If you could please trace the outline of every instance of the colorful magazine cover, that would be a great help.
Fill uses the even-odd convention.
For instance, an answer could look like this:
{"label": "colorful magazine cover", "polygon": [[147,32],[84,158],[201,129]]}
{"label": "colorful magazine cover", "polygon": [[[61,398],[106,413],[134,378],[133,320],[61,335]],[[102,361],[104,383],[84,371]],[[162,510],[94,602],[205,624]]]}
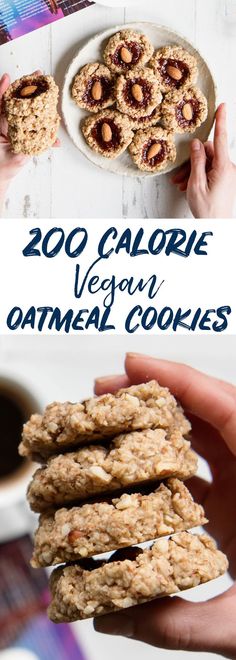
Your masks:
{"label": "colorful magazine cover", "polygon": [[93,3],[88,0],[0,0],[0,45],[48,24],[58,20],[81,9],[87,7]]}
{"label": "colorful magazine cover", "polygon": [[48,583],[46,572],[42,569],[31,569],[30,560],[32,553],[32,540],[26,535],[15,540],[0,544],[0,651],[8,649],[27,650],[32,652],[37,660],[49,660],[73,658],[80,660],[86,660],[84,653],[75,637],[71,628],[68,624],[55,625],[47,618],[46,609],[49,602]]}

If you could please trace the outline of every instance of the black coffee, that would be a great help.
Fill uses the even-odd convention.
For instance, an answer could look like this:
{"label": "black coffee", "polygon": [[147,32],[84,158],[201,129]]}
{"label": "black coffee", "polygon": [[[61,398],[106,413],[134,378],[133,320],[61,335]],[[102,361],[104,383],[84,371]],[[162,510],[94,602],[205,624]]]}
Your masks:
{"label": "black coffee", "polygon": [[0,434],[1,438],[0,451],[0,478],[8,476],[21,466],[24,461],[24,459],[18,455],[18,447],[21,437],[22,427],[25,420],[25,416],[19,404],[12,398],[4,393],[0,392]]}

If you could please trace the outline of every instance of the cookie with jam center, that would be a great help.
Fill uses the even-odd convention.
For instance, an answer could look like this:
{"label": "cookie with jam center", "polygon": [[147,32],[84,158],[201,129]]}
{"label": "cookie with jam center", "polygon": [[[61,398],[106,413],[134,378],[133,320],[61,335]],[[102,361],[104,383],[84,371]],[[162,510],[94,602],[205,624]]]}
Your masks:
{"label": "cookie with jam center", "polygon": [[161,92],[167,93],[171,91],[182,89],[190,86],[196,83],[198,75],[198,71],[196,59],[187,51],[181,47],[173,45],[164,47],[157,50],[149,63],[150,66],[154,71],[160,83]]}
{"label": "cookie with jam center", "polygon": [[142,68],[135,72],[130,71],[126,76],[122,75],[118,77],[115,86],[115,96],[118,110],[130,116],[135,120],[152,114],[152,113],[162,101],[162,95],[160,91],[160,85],[153,71],[147,68]]}
{"label": "cookie with jam center", "polygon": [[92,150],[107,158],[114,159],[124,152],[131,142],[134,134],[131,127],[130,122],[127,116],[123,115],[116,111],[112,110],[105,110],[95,116],[90,116],[86,118],[82,125],[82,131],[86,141]]}
{"label": "cookie with jam center", "polygon": [[131,70],[144,66],[149,61],[153,54],[154,49],[146,35],[134,31],[130,29],[126,29],[113,35],[109,40],[104,51],[104,59],[105,63],[109,68],[112,71],[116,73],[126,73]]}
{"label": "cookie with jam center", "polygon": [[162,105],[162,122],[166,129],[171,129],[176,133],[194,133],[196,129],[202,125],[207,118],[208,110],[207,100],[201,91],[201,90],[196,87],[192,87],[185,90],[176,90],[166,95],[166,96]]}
{"label": "cookie with jam center", "polygon": [[154,127],[149,129],[137,131],[129,149],[131,156],[134,162],[140,170],[154,173],[165,170],[169,163],[176,161],[176,148],[172,133],[160,127]]}
{"label": "cookie with jam center", "polygon": [[46,113],[51,111],[56,106],[58,98],[59,90],[52,76],[36,75],[27,75],[13,82],[6,91],[3,96],[3,110],[7,120],[14,115],[25,117],[32,114],[42,112]]}
{"label": "cookie with jam center", "polygon": [[114,77],[106,66],[98,62],[94,62],[84,66],[74,78],[71,91],[72,97],[78,106],[91,112],[96,113],[114,104],[113,87],[114,81]]}

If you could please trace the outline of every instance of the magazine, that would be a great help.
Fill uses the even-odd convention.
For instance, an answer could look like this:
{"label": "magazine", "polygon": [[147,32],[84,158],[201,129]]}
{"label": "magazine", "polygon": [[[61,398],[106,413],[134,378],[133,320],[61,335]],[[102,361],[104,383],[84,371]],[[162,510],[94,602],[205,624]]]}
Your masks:
{"label": "magazine", "polygon": [[1,650],[8,649],[27,650],[33,652],[37,660],[49,660],[75,658],[79,660],[86,660],[84,653],[75,637],[71,628],[68,624],[55,625],[47,618],[46,610],[49,600],[47,573],[42,569],[35,570],[31,568],[30,563],[33,548],[30,536],[26,535],[14,540],[0,544],[0,656]]}
{"label": "magazine", "polygon": [[48,24],[58,20],[68,15],[78,11],[93,4],[90,0],[0,0],[0,45]]}

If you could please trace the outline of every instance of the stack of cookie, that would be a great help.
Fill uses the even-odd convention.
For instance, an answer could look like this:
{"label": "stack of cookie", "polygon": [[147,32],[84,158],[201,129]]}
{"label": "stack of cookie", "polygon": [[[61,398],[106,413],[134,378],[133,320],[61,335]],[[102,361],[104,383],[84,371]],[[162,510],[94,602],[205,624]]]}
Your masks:
{"label": "stack of cookie", "polygon": [[[54,622],[72,621],[102,614],[127,607],[198,585],[222,574],[227,569],[227,560],[209,537],[192,535],[187,530],[207,522],[202,507],[194,502],[183,481],[196,473],[197,458],[187,437],[191,427],[182,410],[168,390],[152,382],[120,390],[116,393],[93,398],[82,403],[54,403],[48,406],[43,415],[34,414],[24,428],[19,453],[44,463],[36,472],[28,488],[28,500],[33,511],[41,513],[36,533],[32,565],[37,568],[63,563],[51,575],[52,602],[49,608],[49,616]],[[158,539],[144,550],[134,545]],[[92,557],[115,550],[109,559]]]}
{"label": "stack of cookie", "polygon": [[55,143],[60,120],[57,110],[57,103],[59,90],[52,76],[36,75],[29,75],[13,82],[8,88],[3,97],[3,110],[8,123],[8,135],[13,153],[20,153],[28,155],[37,155],[46,150]]}
{"label": "stack of cookie", "polygon": [[75,77],[72,84],[72,96],[77,105],[91,113],[82,124],[82,132],[90,148],[108,158],[116,158],[129,147],[130,154],[134,162],[140,170],[155,172],[164,170],[168,164],[176,161],[176,149],[174,139],[175,133],[193,133],[207,118],[207,101],[200,89],[195,86],[198,75],[197,63],[195,57],[180,46],[170,45],[160,48],[154,53],[154,49],[147,36],[130,29],[126,29],[110,37],[103,53],[105,65],[98,62],[87,64]]}

